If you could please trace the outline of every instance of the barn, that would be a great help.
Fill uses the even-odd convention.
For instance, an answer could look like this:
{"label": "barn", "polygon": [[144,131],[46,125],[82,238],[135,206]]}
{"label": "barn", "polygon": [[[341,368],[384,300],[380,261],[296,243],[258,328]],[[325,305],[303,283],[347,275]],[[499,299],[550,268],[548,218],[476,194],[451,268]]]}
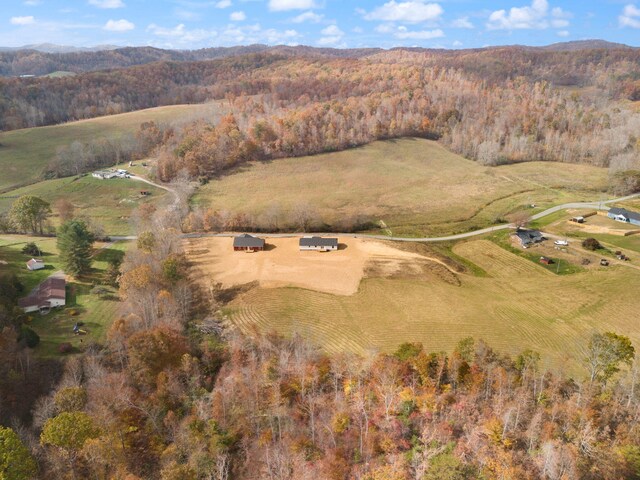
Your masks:
{"label": "barn", "polygon": [[303,251],[311,250],[316,251],[334,251],[338,249],[338,238],[329,238],[313,236],[306,236],[301,238],[300,237],[299,246],[300,250]]}
{"label": "barn", "polygon": [[38,286],[37,289],[28,296],[19,300],[18,304],[26,313],[38,311],[42,313],[47,313],[50,309],[55,307],[64,306],[66,301],[66,291],[65,293],[66,282],[64,278],[50,277]]}
{"label": "barn", "polygon": [[611,208],[608,212],[608,217],[620,222],[628,223],[640,226],[640,214],[632,211],[627,210],[623,208]]}
{"label": "barn", "polygon": [[233,247],[235,251],[263,251],[265,246],[265,240],[248,234],[244,234],[234,238]]}

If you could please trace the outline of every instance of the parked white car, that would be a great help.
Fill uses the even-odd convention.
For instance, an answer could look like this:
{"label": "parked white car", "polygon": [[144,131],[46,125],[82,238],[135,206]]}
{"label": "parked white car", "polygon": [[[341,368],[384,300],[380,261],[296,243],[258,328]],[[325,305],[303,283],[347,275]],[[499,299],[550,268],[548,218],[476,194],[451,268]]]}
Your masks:
{"label": "parked white car", "polygon": [[568,246],[569,244],[570,243],[566,240],[557,240],[553,243],[556,245],[561,246]]}

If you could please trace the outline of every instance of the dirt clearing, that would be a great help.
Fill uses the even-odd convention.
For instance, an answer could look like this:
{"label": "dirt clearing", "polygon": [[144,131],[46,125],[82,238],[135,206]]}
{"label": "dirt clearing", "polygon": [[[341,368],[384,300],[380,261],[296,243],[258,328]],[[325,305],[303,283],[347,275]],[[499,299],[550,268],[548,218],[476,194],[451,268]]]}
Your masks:
{"label": "dirt clearing", "polygon": [[391,276],[403,272],[410,263],[438,262],[416,253],[399,250],[382,242],[344,237],[339,238],[339,250],[331,252],[299,251],[297,238],[266,238],[266,251],[253,253],[237,252],[233,251],[233,238],[206,237],[184,240],[184,248],[198,275],[204,281],[211,280],[221,283],[225,288],[257,281],[262,288],[297,287],[338,295],[352,295],[357,292],[361,281],[367,271],[375,270],[377,276]]}

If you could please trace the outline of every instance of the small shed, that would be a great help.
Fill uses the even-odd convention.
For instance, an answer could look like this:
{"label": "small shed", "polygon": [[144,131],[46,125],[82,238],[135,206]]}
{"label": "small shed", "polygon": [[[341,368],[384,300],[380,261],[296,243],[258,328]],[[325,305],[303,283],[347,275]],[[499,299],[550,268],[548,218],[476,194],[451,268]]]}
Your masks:
{"label": "small shed", "polygon": [[541,264],[550,265],[554,263],[554,261],[550,258],[545,256],[541,256],[539,260]]}
{"label": "small shed", "polygon": [[41,259],[37,259],[33,258],[26,262],[27,269],[31,271],[43,269],[45,266],[45,262]]}
{"label": "small shed", "polygon": [[581,216],[571,217],[570,221],[581,224],[585,222],[585,217]]}
{"label": "small shed", "polygon": [[234,251],[263,251],[265,246],[265,240],[248,234],[244,234],[234,238],[233,247]]}
{"label": "small shed", "polygon": [[330,238],[314,236],[306,236],[299,239],[299,249],[302,251],[312,250],[315,251],[334,251],[338,249],[338,238]]}

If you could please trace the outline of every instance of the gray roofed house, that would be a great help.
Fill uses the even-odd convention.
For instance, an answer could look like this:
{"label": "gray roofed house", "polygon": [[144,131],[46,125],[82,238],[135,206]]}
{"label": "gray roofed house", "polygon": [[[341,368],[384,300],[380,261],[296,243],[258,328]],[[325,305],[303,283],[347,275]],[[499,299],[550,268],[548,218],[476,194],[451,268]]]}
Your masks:
{"label": "gray roofed house", "polygon": [[300,238],[299,242],[299,246],[300,250],[310,250],[323,251],[338,250],[338,238],[332,238],[312,236],[307,236]]}
{"label": "gray roofed house", "polygon": [[619,208],[613,207],[608,212],[608,217],[620,222],[629,223],[635,225],[640,225],[640,214],[636,212],[630,211],[624,208]]}
{"label": "gray roofed house", "polygon": [[44,313],[48,312],[51,308],[65,305],[66,295],[65,289],[66,283],[64,278],[54,277],[50,277],[43,282],[28,296],[18,300],[18,305],[27,313],[37,311]]}
{"label": "gray roofed house", "polygon": [[523,247],[527,247],[530,245],[541,242],[544,238],[543,234],[537,230],[530,230],[518,229],[515,233]]}
{"label": "gray roofed house", "polygon": [[234,251],[260,251],[264,250],[265,243],[264,239],[259,238],[248,234],[244,234],[234,238],[233,245]]}

